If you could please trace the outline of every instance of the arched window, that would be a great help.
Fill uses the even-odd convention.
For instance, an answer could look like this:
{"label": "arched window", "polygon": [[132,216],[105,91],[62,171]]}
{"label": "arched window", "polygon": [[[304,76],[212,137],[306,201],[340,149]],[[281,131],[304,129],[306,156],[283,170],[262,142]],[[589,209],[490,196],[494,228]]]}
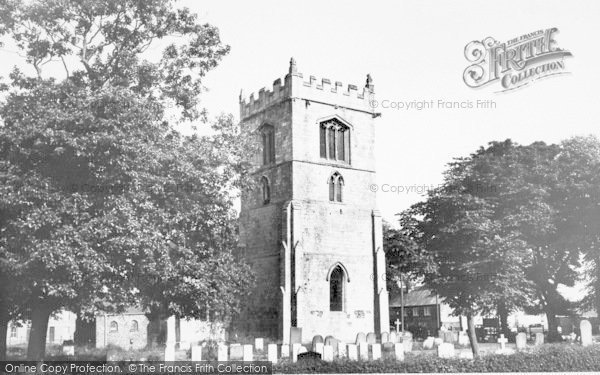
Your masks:
{"label": "arched window", "polygon": [[133,320],[131,323],[130,330],[130,332],[137,332],[139,329],[139,325],[137,320]]}
{"label": "arched window", "polygon": [[271,163],[275,162],[275,140],[274,136],[275,132],[273,127],[269,125],[265,125],[261,128],[262,148],[263,165],[271,164]]}
{"label": "arched window", "polygon": [[118,323],[115,321],[111,321],[110,323],[109,332],[112,333],[117,333],[118,331]]}
{"label": "arched window", "polygon": [[17,338],[17,327],[13,325],[11,325],[10,336],[12,338]]}
{"label": "arched window", "polygon": [[337,265],[331,272],[329,277],[330,289],[330,311],[343,311],[344,299],[344,287],[345,275],[343,270],[341,266]]}
{"label": "arched window", "polygon": [[262,194],[263,204],[267,204],[270,203],[270,186],[269,181],[266,176],[262,176],[261,181],[261,188]]}
{"label": "arched window", "polygon": [[342,202],[342,189],[344,182],[343,177],[336,171],[329,179],[328,183],[329,185],[329,200],[333,202]]}
{"label": "arched window", "polygon": [[332,160],[349,162],[350,138],[350,132],[348,127],[336,118],[320,123],[320,157]]}

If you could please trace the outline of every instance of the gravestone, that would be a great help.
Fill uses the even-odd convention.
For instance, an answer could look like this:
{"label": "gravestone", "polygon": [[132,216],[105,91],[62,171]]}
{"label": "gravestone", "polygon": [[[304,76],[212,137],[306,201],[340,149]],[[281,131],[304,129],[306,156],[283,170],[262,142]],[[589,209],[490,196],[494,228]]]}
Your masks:
{"label": "gravestone", "polygon": [[290,330],[290,344],[294,344],[297,343],[301,344],[302,342],[302,328],[300,327],[291,327]]}
{"label": "gravestone", "polygon": [[361,360],[368,360],[369,358],[369,345],[366,343],[362,343],[358,346],[359,348],[359,355]]}
{"label": "gravestone", "polygon": [[516,346],[517,350],[521,350],[526,348],[527,346],[527,334],[524,332],[518,332],[516,336]]}
{"label": "gravestone", "polygon": [[343,358],[347,357],[347,349],[346,344],[340,341],[338,341],[337,351],[337,355],[339,358]]}
{"label": "gravestone", "polygon": [[582,346],[588,346],[592,344],[592,328],[591,323],[587,320],[582,320],[580,323],[580,328],[581,342]]}
{"label": "gravestone", "polygon": [[375,333],[371,332],[367,334],[366,338],[366,342],[371,345],[377,343],[377,337]]}
{"label": "gravestone", "polygon": [[191,349],[191,361],[202,361],[202,351],[203,347],[198,345],[194,345]]}
{"label": "gravestone", "polygon": [[272,363],[277,363],[278,359],[277,358],[277,345],[275,344],[268,344],[267,347],[267,360],[271,362]]}
{"label": "gravestone", "polygon": [[441,343],[437,348],[437,353],[439,358],[453,358],[454,356],[454,345],[451,343]]}
{"label": "gravestone", "polygon": [[235,343],[230,345],[229,350],[229,359],[233,361],[238,360],[242,360],[244,355],[244,350],[241,344],[237,343]]}
{"label": "gravestone", "polygon": [[402,337],[402,343],[404,347],[404,351],[405,353],[409,353],[412,352],[412,334],[411,334],[407,332]]}
{"label": "gravestone", "polygon": [[281,346],[281,358],[288,358],[290,355],[290,346],[285,344]]}
{"label": "gravestone", "polygon": [[439,338],[434,338],[434,346],[436,347],[444,343],[443,339]]}
{"label": "gravestone", "polygon": [[401,361],[405,360],[404,359],[404,347],[402,343],[394,343],[394,353],[396,360]]}
{"label": "gravestone", "polygon": [[458,344],[462,346],[466,346],[470,344],[469,338],[467,333],[464,331],[460,331],[458,337]]}
{"label": "gravestone", "polygon": [[458,357],[462,359],[474,359],[472,351],[468,350],[470,351],[462,351],[460,352]]}
{"label": "gravestone", "polygon": [[358,345],[361,343],[367,342],[366,341],[366,336],[363,332],[359,332],[357,335],[356,339],[355,344]]}
{"label": "gravestone", "polygon": [[62,351],[63,355],[68,356],[75,356],[75,346],[70,344],[68,344],[62,346]]}
{"label": "gravestone", "polygon": [[165,348],[164,361],[167,362],[171,361],[175,361],[175,347],[174,343],[167,343],[166,347]]}
{"label": "gravestone", "polygon": [[315,343],[312,349],[312,351],[318,353],[323,357],[324,344],[319,342]]}
{"label": "gravestone", "polygon": [[262,338],[255,338],[255,342],[254,345],[257,351],[261,351],[264,350],[264,339]]}
{"label": "gravestone", "polygon": [[332,347],[333,349],[334,355],[337,355],[339,352],[339,343],[341,342],[334,337],[332,336],[327,336],[325,339],[324,345],[326,346],[328,345]]}
{"label": "gravestone", "polygon": [[219,344],[217,348],[217,360],[220,361],[228,361],[228,347],[225,345]]}
{"label": "gravestone", "polygon": [[348,359],[351,360],[355,361],[358,359],[357,346],[356,344],[348,344],[347,347]]}
{"label": "gravestone", "polygon": [[377,343],[371,345],[372,358],[373,360],[377,360],[381,358],[381,344],[377,344]]}
{"label": "gravestone", "polygon": [[389,342],[389,335],[390,337],[389,333],[385,332],[384,331],[381,335],[381,343],[384,344]]}
{"label": "gravestone", "polygon": [[320,335],[315,335],[312,340],[312,346],[311,346],[314,352],[315,345],[318,343],[324,344],[324,340],[322,336]]}
{"label": "gravestone", "polygon": [[500,350],[504,350],[505,348],[505,346],[508,341],[504,336],[504,334],[502,334],[501,333],[500,338],[497,339],[497,341],[500,345]]}
{"label": "gravestone", "polygon": [[293,345],[292,343],[292,353],[291,351],[292,357],[292,362],[296,362],[297,361],[297,357],[301,347],[302,347],[302,345],[298,343],[294,343]]}
{"label": "gravestone", "polygon": [[253,361],[253,346],[249,344],[245,345],[243,345],[243,361],[245,362],[249,362]]}
{"label": "gravestone", "polygon": [[544,333],[542,332],[536,332],[535,337],[535,345],[538,346],[543,344],[544,342]]}
{"label": "gravestone", "polygon": [[427,337],[423,342],[423,349],[425,350],[429,350],[433,349],[434,345],[434,338],[430,336],[431,337]]}
{"label": "gravestone", "polygon": [[329,345],[325,345],[323,348],[323,360],[326,361],[330,362],[333,361],[334,355],[334,351],[333,346]]}
{"label": "gravestone", "polygon": [[393,343],[397,343],[398,341],[398,334],[397,336],[396,332],[391,331],[389,335],[389,342]]}

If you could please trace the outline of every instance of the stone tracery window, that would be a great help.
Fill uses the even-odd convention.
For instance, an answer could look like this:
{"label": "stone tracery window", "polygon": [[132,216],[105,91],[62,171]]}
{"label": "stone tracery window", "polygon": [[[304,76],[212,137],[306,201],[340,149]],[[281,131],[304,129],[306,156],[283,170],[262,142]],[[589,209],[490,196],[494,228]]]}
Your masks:
{"label": "stone tracery window", "polygon": [[329,200],[333,202],[342,202],[342,190],[344,183],[343,177],[337,172],[331,175],[328,182],[329,186]]}
{"label": "stone tracery window", "polygon": [[333,119],[325,121],[320,124],[320,155],[322,158],[349,163],[350,159],[349,155],[350,147],[350,128],[337,119],[333,118]]}
{"label": "stone tracery window", "polygon": [[344,271],[338,264],[332,271],[329,277],[330,289],[330,311],[343,311],[344,299],[344,286],[345,276]]}

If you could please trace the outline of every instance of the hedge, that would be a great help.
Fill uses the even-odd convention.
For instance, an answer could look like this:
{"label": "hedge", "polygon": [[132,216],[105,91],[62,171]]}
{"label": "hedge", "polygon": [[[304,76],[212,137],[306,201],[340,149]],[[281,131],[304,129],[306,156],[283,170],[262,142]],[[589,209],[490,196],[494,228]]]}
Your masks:
{"label": "hedge", "polygon": [[456,372],[540,372],[563,371],[600,371],[600,345],[585,347],[579,345],[549,344],[534,350],[520,352],[510,355],[486,355],[479,359],[442,359],[432,355],[407,355],[405,361],[398,361],[391,359],[385,359],[374,361],[361,361],[339,360],[332,362],[326,362],[319,360],[302,361],[294,363],[285,362],[274,365],[273,369],[274,373],[372,373],[377,372],[386,373],[420,373],[424,372],[433,373]]}

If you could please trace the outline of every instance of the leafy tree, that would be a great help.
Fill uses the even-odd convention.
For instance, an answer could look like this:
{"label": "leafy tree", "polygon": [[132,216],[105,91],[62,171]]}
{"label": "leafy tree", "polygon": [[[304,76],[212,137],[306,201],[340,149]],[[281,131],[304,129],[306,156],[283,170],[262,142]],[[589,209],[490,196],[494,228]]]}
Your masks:
{"label": "leafy tree", "polygon": [[[216,27],[198,24],[197,17],[186,9],[177,9],[167,0],[40,1],[26,2],[0,1],[0,33],[11,37],[35,69],[36,77],[30,79],[16,69],[10,77],[11,88],[0,109],[3,124],[0,128],[0,210],[2,238],[0,245],[0,274],[7,277],[7,289],[19,288],[19,300],[3,291],[0,318],[22,313],[32,320],[27,359],[38,360],[44,356],[48,316],[64,307],[85,315],[100,309],[111,312],[131,303],[169,315],[201,317],[204,308],[227,314],[237,309],[237,298],[249,281],[248,269],[233,256],[236,234],[229,190],[243,184],[244,158],[234,122],[227,115],[216,120],[214,136],[182,136],[167,119],[166,112],[177,110],[182,120],[205,120],[198,104],[202,78],[229,50],[221,44]],[[157,40],[176,36],[184,42],[168,45],[157,62],[143,60],[143,53]],[[42,67],[53,60],[61,61],[66,79],[44,78]]]}

